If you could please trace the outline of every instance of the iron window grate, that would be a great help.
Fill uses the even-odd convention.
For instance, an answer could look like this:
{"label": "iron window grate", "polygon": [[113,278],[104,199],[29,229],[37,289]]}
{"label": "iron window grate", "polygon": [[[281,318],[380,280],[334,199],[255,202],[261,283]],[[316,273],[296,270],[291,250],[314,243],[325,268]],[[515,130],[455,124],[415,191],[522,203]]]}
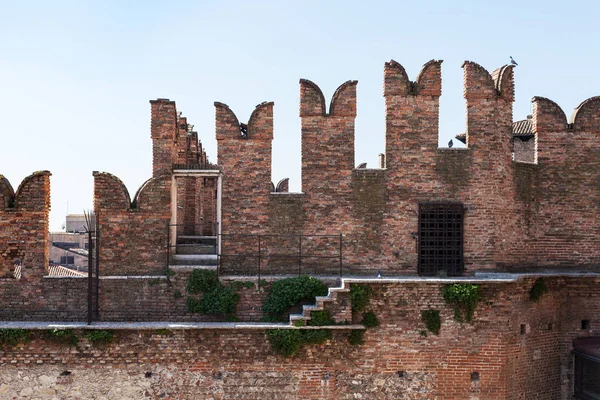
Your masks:
{"label": "iron window grate", "polygon": [[463,260],[463,223],[464,209],[462,203],[444,202],[436,202],[434,203],[420,203],[419,208],[419,231],[418,254],[418,270],[420,275],[435,275],[446,274],[450,276],[461,275],[464,267]]}

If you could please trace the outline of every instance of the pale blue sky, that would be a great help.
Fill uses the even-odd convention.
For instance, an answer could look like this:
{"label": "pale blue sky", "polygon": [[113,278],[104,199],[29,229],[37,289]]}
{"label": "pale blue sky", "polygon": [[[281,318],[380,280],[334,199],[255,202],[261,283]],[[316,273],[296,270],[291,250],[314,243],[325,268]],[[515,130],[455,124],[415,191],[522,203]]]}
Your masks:
{"label": "pale blue sky", "polygon": [[598,1],[506,1],[498,2],[472,1],[370,2],[360,1],[239,1],[232,2],[164,1],[40,2],[0,0],[0,174],[6,175],[16,189],[23,178],[36,170],[52,170],[52,199],[51,230],[59,229],[67,212],[78,213],[93,206],[93,170],[110,172],[122,178],[132,195],[151,174],[150,108],[147,100],[164,97],[177,101],[178,108],[194,125],[212,161],[216,158],[213,101],[228,103],[240,120],[246,122],[255,105],[263,101],[275,101],[275,139],[273,143],[273,181],[289,176],[291,189],[300,190],[300,121],[298,116],[299,78],[311,79],[320,86],[328,100],[338,85],[349,79],[358,79],[358,110],[356,140],[356,162],[376,166],[377,154],[384,151],[384,100],[382,96],[383,64],[392,58],[404,65],[412,80],[429,59],[443,59],[443,95],[441,99],[440,142],[444,147],[451,137],[464,131],[465,107],[462,92],[462,61],[471,59],[491,71],[508,62],[511,54],[520,64],[516,71],[516,96],[514,119],[523,119],[530,111],[530,100],[533,95],[547,96],[560,104],[568,115],[584,99],[600,94],[599,7]]}

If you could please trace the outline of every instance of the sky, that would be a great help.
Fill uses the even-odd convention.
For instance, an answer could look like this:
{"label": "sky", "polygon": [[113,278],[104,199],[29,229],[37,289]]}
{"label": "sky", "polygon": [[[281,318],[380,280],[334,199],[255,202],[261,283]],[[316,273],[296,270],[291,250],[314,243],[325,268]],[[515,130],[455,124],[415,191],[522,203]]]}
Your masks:
{"label": "sky", "polygon": [[465,106],[461,65],[464,60],[476,61],[491,72],[514,58],[520,64],[515,70],[516,99],[514,105],[514,120],[524,119],[530,112],[532,96],[545,96],[559,103],[568,116],[582,100],[600,94],[600,54],[598,50],[600,1],[586,1],[440,1],[226,1],[218,2],[188,1],[0,1],[0,171],[16,190],[23,178],[38,170],[52,171],[50,230],[60,230],[67,213],[80,213],[93,207],[93,171],[111,172],[123,180],[132,196],[152,172],[149,100],[161,97],[177,101],[177,108],[194,125],[211,161],[216,161],[214,100],[228,104],[241,122],[246,122],[257,103],[274,100],[273,182],[289,176],[291,191],[300,191],[300,160],[299,78],[308,78],[320,86],[328,103],[336,88],[346,80],[358,79],[358,115],[356,120],[355,161],[376,168],[378,154],[385,151],[385,113],[382,87],[384,62],[394,59],[404,66],[411,80],[415,80],[423,64],[432,59],[443,59],[439,134],[440,146],[445,147],[452,136],[465,131]]}

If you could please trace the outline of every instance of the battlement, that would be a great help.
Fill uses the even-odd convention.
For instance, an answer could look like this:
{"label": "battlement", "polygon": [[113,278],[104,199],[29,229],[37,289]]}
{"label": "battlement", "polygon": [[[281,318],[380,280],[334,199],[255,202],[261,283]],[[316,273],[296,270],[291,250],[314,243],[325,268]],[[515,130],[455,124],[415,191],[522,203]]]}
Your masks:
{"label": "battlement", "polygon": [[48,230],[48,219],[50,207],[50,179],[51,173],[47,171],[38,171],[24,178],[15,193],[11,184],[4,176],[0,174],[0,278],[14,278],[13,274],[15,266],[18,265],[27,270],[27,276],[33,279],[39,279],[44,275],[49,261]]}

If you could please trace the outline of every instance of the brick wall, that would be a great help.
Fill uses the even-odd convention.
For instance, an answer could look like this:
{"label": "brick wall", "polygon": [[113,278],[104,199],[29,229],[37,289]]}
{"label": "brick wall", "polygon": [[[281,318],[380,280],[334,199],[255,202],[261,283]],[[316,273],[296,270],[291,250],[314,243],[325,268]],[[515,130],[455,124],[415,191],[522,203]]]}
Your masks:
{"label": "brick wall", "polygon": [[94,209],[100,232],[100,244],[101,275],[150,275],[164,273],[167,260],[167,226],[171,217],[171,175],[167,174],[150,179],[138,190],[133,205],[124,184],[116,177],[107,173],[94,172]]}
{"label": "brick wall", "polygon": [[410,81],[403,67],[395,61],[386,63],[384,71],[384,96],[386,100],[386,166],[385,170],[354,170],[354,120],[356,116],[356,81],[348,81],[337,89],[328,113],[323,93],[314,83],[302,79],[300,83],[300,115],[302,123],[302,196],[284,200],[275,194],[265,201],[270,171],[270,144],[272,125],[268,124],[268,142],[241,138],[238,121],[226,106],[217,105],[217,135],[219,147],[219,163],[224,166],[223,221],[227,233],[344,234],[344,266],[350,271],[414,274],[417,270],[417,246],[416,239],[419,203],[431,201],[458,201],[464,204],[464,260],[467,273],[479,270],[534,269],[542,267],[600,268],[600,208],[598,139],[600,113],[599,98],[588,99],[580,105],[569,124],[559,106],[547,99],[534,98],[533,126],[535,134],[524,149],[512,135],[514,89],[513,68],[507,65],[490,73],[478,64],[468,61],[463,64],[465,84],[467,149],[437,148],[439,103],[441,92],[441,61],[432,60],[424,65],[415,82]]}
{"label": "brick wall", "polygon": [[41,171],[28,176],[23,180],[15,193],[7,179],[0,175],[0,278],[13,277],[15,261],[20,260],[26,275],[31,279],[39,279],[45,274],[49,261],[49,238],[48,221],[50,206],[50,171]]}
{"label": "brick wall", "polygon": [[[0,349],[1,381],[11,390],[23,382],[15,376],[32,373],[32,382],[45,370],[56,377],[65,369],[72,371],[72,383],[79,384],[88,379],[85,371],[90,368],[103,379],[107,388],[118,375],[106,374],[107,369],[127,369],[135,387],[146,380],[151,384],[143,385],[153,396],[181,394],[199,397],[217,393],[222,397],[263,398],[277,392],[286,398],[352,398],[377,394],[377,398],[446,399],[570,399],[572,387],[571,343],[574,338],[594,335],[600,325],[599,288],[600,278],[545,277],[549,292],[537,302],[529,300],[529,291],[536,278],[527,278],[512,282],[481,283],[482,297],[477,306],[473,324],[454,322],[452,309],[445,304],[441,294],[443,283],[427,282],[373,282],[370,308],[377,316],[381,326],[366,331],[364,345],[351,346],[346,342],[348,332],[333,332],[333,339],[322,345],[305,346],[295,358],[287,359],[274,355],[263,330],[173,330],[165,336],[153,331],[118,331],[114,343],[94,349],[83,336],[78,347],[69,348],[46,341],[38,333],[29,344]],[[118,309],[146,310],[146,317],[153,320],[151,298],[163,298],[154,305],[170,302],[161,292],[170,290],[165,282],[150,284],[148,280],[101,279],[102,303],[113,313],[114,320],[119,320]],[[431,308],[440,310],[442,324],[439,336],[427,333],[420,312]],[[260,299],[245,300],[260,294],[253,289],[241,289],[242,303],[250,304]],[[83,279],[46,279],[43,284],[71,285]],[[580,318],[589,321],[591,329],[582,330]],[[171,307],[176,320],[185,321],[175,307]],[[55,390],[61,390],[58,381],[52,381]],[[143,377],[146,371],[152,372],[152,379]]]}

